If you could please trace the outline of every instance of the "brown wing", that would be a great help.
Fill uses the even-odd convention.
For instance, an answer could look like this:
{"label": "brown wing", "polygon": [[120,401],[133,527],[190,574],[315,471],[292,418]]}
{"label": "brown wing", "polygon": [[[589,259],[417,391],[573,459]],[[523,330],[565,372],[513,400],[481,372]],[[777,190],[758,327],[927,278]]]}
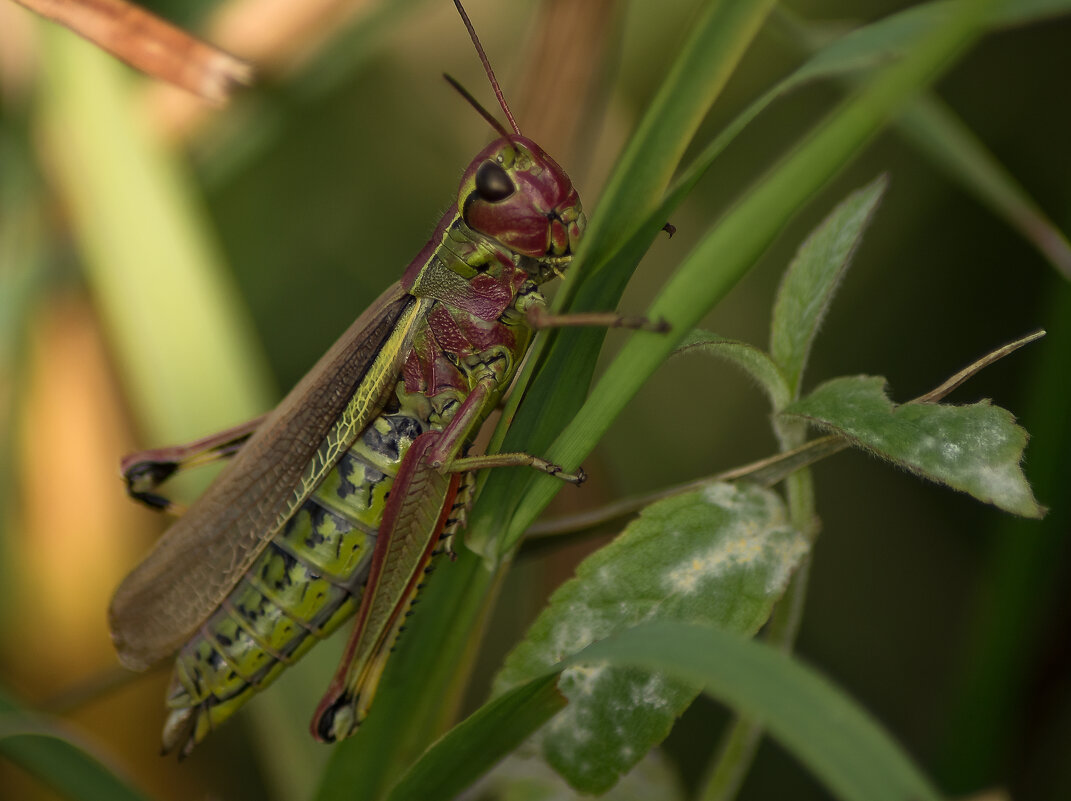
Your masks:
{"label": "brown wing", "polygon": [[[419,302],[396,283],[360,316],[277,407],[203,495],[165,533],[148,556],[122,581],[110,605],[109,620],[115,647],[124,666],[142,670],[174,653],[227,595],[287,517],[313,488],[298,489],[322,455],[325,441],[359,388],[366,401],[348,427],[354,439],[382,407],[395,383],[407,348],[399,340],[386,346],[392,335],[398,337],[399,322],[412,321]],[[339,453],[337,447],[331,449],[336,460]]]}

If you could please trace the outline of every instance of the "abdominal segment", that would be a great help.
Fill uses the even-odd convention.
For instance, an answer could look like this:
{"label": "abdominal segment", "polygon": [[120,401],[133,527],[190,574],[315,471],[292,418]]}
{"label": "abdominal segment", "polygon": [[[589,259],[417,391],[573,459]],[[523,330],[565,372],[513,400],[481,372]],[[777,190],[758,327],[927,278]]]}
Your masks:
{"label": "abdominal segment", "polygon": [[356,612],[366,579],[386,499],[402,459],[414,439],[428,427],[412,410],[377,417],[273,538],[232,591],[177,655],[167,699],[169,713],[163,732],[164,752],[180,748],[183,756],[254,695]]}

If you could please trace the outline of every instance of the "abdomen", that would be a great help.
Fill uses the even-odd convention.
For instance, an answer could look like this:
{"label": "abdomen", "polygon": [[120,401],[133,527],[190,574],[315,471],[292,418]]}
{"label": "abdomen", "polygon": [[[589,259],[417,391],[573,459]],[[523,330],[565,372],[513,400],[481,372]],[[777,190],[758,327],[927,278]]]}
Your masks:
{"label": "abdomen", "polygon": [[356,612],[369,567],[385,502],[401,461],[412,442],[429,425],[413,413],[404,411],[377,417],[267,546],[233,590],[178,654],[166,702],[170,712],[163,730],[164,752],[181,747],[183,755],[318,642],[329,635]]}

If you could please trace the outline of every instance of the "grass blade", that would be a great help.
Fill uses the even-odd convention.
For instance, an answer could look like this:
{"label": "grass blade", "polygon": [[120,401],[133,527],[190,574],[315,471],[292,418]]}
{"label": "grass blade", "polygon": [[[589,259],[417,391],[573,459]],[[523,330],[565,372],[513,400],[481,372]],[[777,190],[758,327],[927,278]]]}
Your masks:
{"label": "grass blade", "polygon": [[762,721],[774,737],[812,771],[838,798],[848,801],[937,801],[939,794],[884,729],[855,702],[819,674],[772,647],[713,628],[685,624],[660,622],[641,625],[594,645],[568,660],[569,665],[608,662],[639,666],[703,685],[707,693],[745,715]]}
{"label": "grass blade", "polygon": [[71,734],[42,717],[30,714],[20,709],[16,702],[4,693],[0,692],[0,754],[17,764],[65,797],[77,801],[147,801],[148,797],[136,789],[87,749],[76,742]]}
{"label": "grass blade", "polygon": [[[650,319],[668,319],[673,329],[670,334],[636,333],[608,368],[577,415],[547,451],[548,458],[570,470],[576,467],[644,382],[711,307],[728,292],[778,234],[785,222],[849,161],[868,140],[916,93],[948,68],[962,50],[980,34],[986,4],[963,2],[945,23],[925,35],[903,60],[883,70],[858,94],[842,103],[770,174],[757,184],[692,251],[647,312]],[[558,490],[554,482],[528,476],[531,487],[503,539],[504,548],[511,547]]]}

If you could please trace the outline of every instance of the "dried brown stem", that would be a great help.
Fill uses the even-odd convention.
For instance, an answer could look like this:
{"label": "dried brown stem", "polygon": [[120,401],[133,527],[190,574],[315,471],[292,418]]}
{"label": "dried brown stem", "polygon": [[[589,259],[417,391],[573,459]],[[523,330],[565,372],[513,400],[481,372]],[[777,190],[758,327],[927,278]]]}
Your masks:
{"label": "dried brown stem", "polygon": [[215,105],[224,105],[237,86],[250,83],[253,75],[252,68],[244,62],[196,38],[179,28],[139,7],[121,0],[15,0],[21,5],[68,28],[136,69],[193,93]]}

